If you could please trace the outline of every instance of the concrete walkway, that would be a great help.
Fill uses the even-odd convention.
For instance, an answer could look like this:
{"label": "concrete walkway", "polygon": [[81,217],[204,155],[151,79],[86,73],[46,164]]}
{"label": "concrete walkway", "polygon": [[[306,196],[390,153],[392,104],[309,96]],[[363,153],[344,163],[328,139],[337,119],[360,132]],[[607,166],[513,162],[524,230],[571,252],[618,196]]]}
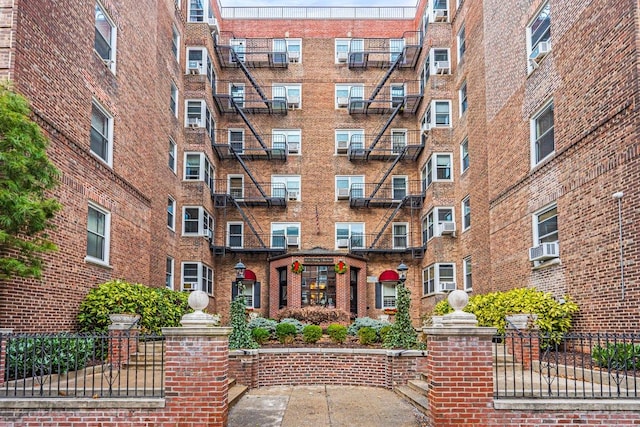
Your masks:
{"label": "concrete walkway", "polygon": [[228,427],[381,427],[385,426],[402,427],[414,427],[423,425],[424,416],[392,391],[374,387],[328,386],[320,385],[318,386],[279,386],[254,389],[245,394],[230,411]]}

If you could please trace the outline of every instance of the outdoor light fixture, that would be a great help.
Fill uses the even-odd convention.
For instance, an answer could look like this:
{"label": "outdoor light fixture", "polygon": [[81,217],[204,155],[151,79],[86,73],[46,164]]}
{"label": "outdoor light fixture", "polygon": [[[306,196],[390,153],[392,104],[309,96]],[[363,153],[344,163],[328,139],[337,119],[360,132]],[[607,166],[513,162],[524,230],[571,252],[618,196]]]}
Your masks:
{"label": "outdoor light fixture", "polygon": [[397,270],[399,274],[399,280],[400,284],[404,284],[406,280],[406,273],[408,270],[408,266],[401,261],[400,265],[398,265]]}
{"label": "outdoor light fixture", "polygon": [[620,191],[613,194],[612,197],[618,201],[618,212],[619,232],[620,270],[621,299],[624,300],[625,298],[624,267],[624,262],[623,239],[623,234],[622,211],[621,206],[622,200],[624,193]]}
{"label": "outdoor light fixture", "polygon": [[242,281],[244,278],[245,273],[246,269],[245,265],[240,260],[235,266],[234,268],[236,272],[236,277],[237,281]]}

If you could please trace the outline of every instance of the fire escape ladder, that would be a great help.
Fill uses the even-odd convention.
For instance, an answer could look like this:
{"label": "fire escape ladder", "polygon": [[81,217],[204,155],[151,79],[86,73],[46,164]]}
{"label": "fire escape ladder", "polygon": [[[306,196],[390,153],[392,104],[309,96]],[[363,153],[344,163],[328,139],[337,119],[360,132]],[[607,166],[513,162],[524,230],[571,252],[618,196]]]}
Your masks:
{"label": "fire escape ladder", "polygon": [[244,63],[237,54],[233,48],[230,51],[233,59],[238,65],[256,91],[260,96],[262,101],[270,108],[270,104],[269,100],[265,94],[261,87],[257,81],[250,72]]}
{"label": "fire escape ladder", "polygon": [[233,203],[238,210],[244,221],[253,233],[260,245],[264,248],[266,247],[263,240],[261,239],[260,234],[253,225],[253,223],[245,212],[235,198],[230,197]]}
{"label": "fire escape ladder", "polygon": [[230,98],[231,102],[232,102],[234,107],[245,123],[249,129],[266,153],[270,155],[270,153],[260,134],[259,133],[252,124],[247,116],[242,109],[238,105],[233,98]]}
{"label": "fire escape ladder", "polygon": [[230,146],[229,148],[235,157],[249,177],[260,193],[265,200],[269,198],[266,193],[259,183],[253,175],[248,167],[242,158],[239,153],[238,153]]}
{"label": "fire escape ladder", "polygon": [[401,210],[405,203],[404,199],[395,207],[392,211],[391,208],[388,209],[386,214],[381,221],[384,220],[384,223],[373,241],[368,249],[374,249],[377,243],[383,235],[389,225],[396,216],[399,211]]}
{"label": "fire escape ladder", "polygon": [[398,55],[385,74],[381,80],[372,92],[368,100],[370,104],[375,98],[381,90],[391,75],[403,60],[404,58],[404,54],[405,50],[403,49]]}
{"label": "fire escape ladder", "polygon": [[391,173],[400,160],[404,157],[406,150],[407,152],[407,147],[404,147],[398,154],[393,162],[386,171],[381,179],[377,183],[374,189],[369,198],[372,200],[380,189],[387,178]]}
{"label": "fire escape ladder", "polygon": [[396,106],[387,120],[381,128],[369,147],[368,152],[369,154],[373,150],[386,131],[389,127],[404,105],[404,101],[396,105]]}

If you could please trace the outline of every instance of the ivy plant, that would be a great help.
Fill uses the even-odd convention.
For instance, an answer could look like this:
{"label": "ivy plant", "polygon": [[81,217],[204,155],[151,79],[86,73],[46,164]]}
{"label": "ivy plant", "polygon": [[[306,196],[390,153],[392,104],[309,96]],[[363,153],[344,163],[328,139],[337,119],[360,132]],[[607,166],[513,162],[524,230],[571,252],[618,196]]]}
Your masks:
{"label": "ivy plant", "polygon": [[411,291],[403,284],[399,284],[396,289],[397,293],[397,297],[396,302],[397,312],[395,316],[395,322],[391,325],[389,330],[384,334],[383,345],[386,348],[421,349],[424,348],[424,344],[418,340],[418,335],[411,322],[410,315]]}

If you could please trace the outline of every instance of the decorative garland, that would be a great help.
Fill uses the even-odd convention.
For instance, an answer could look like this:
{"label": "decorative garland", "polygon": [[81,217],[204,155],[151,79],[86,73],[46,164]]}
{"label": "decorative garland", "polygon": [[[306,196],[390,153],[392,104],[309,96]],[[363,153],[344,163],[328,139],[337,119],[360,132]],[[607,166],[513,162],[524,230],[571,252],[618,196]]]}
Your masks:
{"label": "decorative garland", "polygon": [[334,265],[334,271],[338,274],[342,274],[346,273],[348,267],[346,263],[344,261],[340,261]]}
{"label": "decorative garland", "polygon": [[297,260],[293,262],[291,266],[291,271],[296,274],[301,274],[305,269],[304,265],[299,262]]}

